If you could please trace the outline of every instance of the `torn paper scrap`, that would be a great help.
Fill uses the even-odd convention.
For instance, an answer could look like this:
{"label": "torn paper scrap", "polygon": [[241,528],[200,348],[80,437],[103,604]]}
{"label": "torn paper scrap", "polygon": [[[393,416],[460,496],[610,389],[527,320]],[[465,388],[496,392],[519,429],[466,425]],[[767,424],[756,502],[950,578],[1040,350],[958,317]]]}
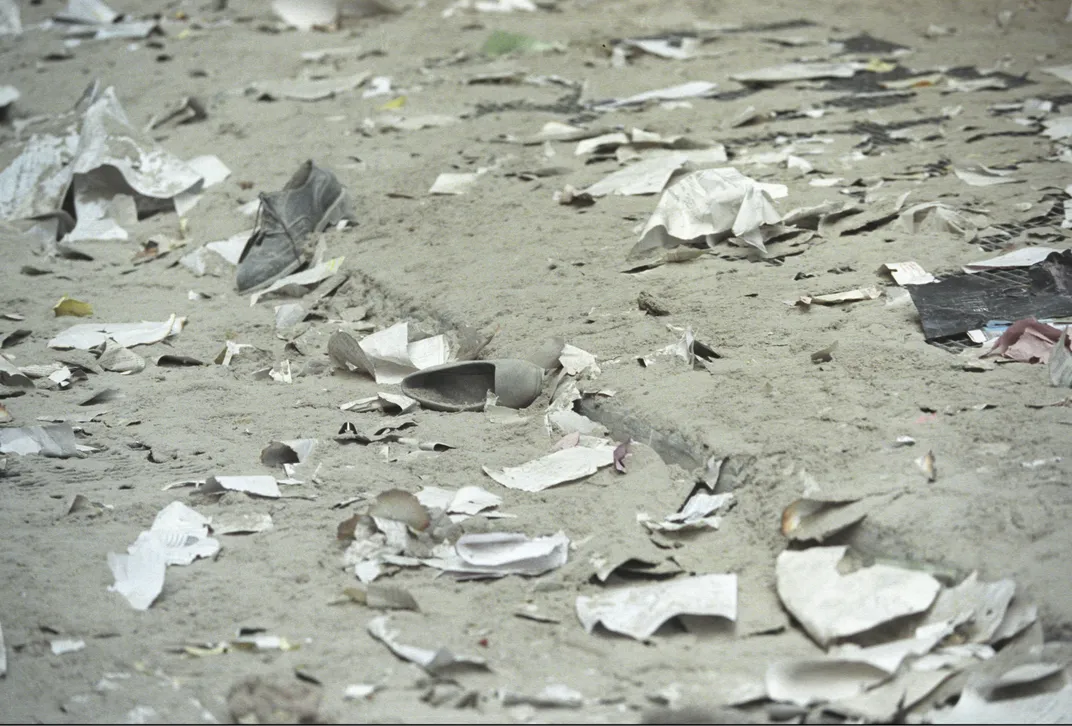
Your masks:
{"label": "torn paper scrap", "polygon": [[594,597],[578,596],[576,603],[577,614],[586,631],[590,633],[598,622],[608,629],[636,639],[647,639],[664,623],[675,616],[684,615],[718,617],[736,621],[737,613],[737,576],[733,574],[707,574],[646,586],[619,588]]}
{"label": "torn paper scrap", "polygon": [[227,512],[215,515],[212,519],[211,528],[214,535],[228,535],[251,534],[272,529],[273,523],[271,514],[238,514]]}
{"label": "torn paper scrap", "polygon": [[777,592],[787,610],[795,617],[814,640],[824,647],[833,640],[861,633],[897,618],[922,612],[933,603],[941,587],[937,580],[925,573],[878,564],[842,575],[838,567],[848,547],[816,547],[801,551],[784,551],[778,557],[776,565]]}
{"label": "torn paper scrap", "polygon": [[142,532],[128,550],[131,553],[140,548],[147,547],[158,549],[167,565],[189,565],[197,558],[209,558],[214,556],[221,550],[219,541],[208,536],[208,524],[210,520],[181,502],[173,502],[159,512],[149,530]]}
{"label": "torn paper scrap", "polygon": [[204,493],[214,493],[226,491],[244,492],[251,495],[268,498],[279,498],[281,494],[275,477],[266,475],[248,475],[246,476],[214,476],[206,478],[204,486],[199,489]]}
{"label": "torn paper scrap", "polygon": [[483,466],[483,471],[495,481],[509,488],[530,492],[537,492],[567,482],[583,478],[595,473],[598,469],[613,464],[614,446],[602,445],[594,448],[576,446],[558,451],[515,467],[505,467],[500,470],[493,470]]}
{"label": "torn paper scrap", "polygon": [[1015,582],[1009,578],[993,582],[979,582],[977,572],[973,572],[955,587],[943,589],[928,612],[926,622],[931,623],[946,621],[956,621],[958,634],[963,638],[963,642],[976,643],[992,643],[996,632],[1001,626],[1016,590]]}
{"label": "torn paper scrap", "polygon": [[704,97],[712,94],[717,85],[716,83],[703,81],[693,81],[671,87],[644,92],[621,99],[616,99],[595,104],[593,108],[597,111],[608,111],[627,107],[640,106],[653,102],[668,101]]}
{"label": "torn paper scrap", "polygon": [[261,371],[261,375],[265,375],[275,381],[287,384],[293,383],[293,378],[289,358],[284,360],[265,370]]}
{"label": "torn paper scrap", "polygon": [[948,233],[958,236],[968,241],[974,239],[978,232],[978,214],[971,217],[944,204],[936,202],[928,202],[914,205],[902,211],[895,210],[898,225],[909,234],[915,234],[936,231]]}
{"label": "torn paper scrap", "polygon": [[886,671],[864,662],[852,661],[829,658],[825,659],[790,660],[773,663],[768,667],[765,678],[767,695],[771,700],[803,706],[840,700],[855,696],[887,679],[889,675]]}
{"label": "torn paper scrap", "polygon": [[455,667],[465,667],[487,669],[486,660],[474,656],[456,655],[446,648],[431,650],[397,642],[399,632],[391,628],[389,616],[379,616],[368,622],[367,629],[370,635],[381,642],[399,658],[416,664],[430,673],[437,673]]}
{"label": "torn paper scrap", "polygon": [[972,273],[990,269],[998,269],[1022,267],[1027,267],[1046,260],[1051,254],[1061,251],[1055,248],[1043,247],[1027,247],[984,260],[967,264],[963,268],[964,272]]}
{"label": "torn paper scrap", "polygon": [[1042,121],[1043,128],[1042,135],[1055,140],[1060,140],[1072,137],[1072,116],[1064,116],[1051,119],[1047,119]]}
{"label": "torn paper scrap", "polygon": [[1066,327],[1051,351],[1047,365],[1050,381],[1052,386],[1064,388],[1072,388],[1072,352],[1069,347],[1068,329]]}
{"label": "torn paper scrap", "polygon": [[586,375],[590,377],[598,376],[601,372],[594,355],[570,344],[564,344],[558,359],[567,375],[577,376]]}
{"label": "torn paper scrap", "polygon": [[773,199],[786,197],[789,191],[785,185],[760,183],[742,174],[731,166],[698,171],[687,174],[667,189],[660,198],[655,210],[641,231],[640,239],[629,254],[636,255],[659,247],[670,248],[693,241],[705,241],[709,244],[732,236],[763,249],[763,227],[779,223],[782,218],[773,205]]}
{"label": "torn paper scrap", "polygon": [[609,194],[626,196],[655,194],[662,191],[674,173],[690,162],[688,157],[681,153],[674,153],[663,156],[659,156],[639,161],[611,174],[582,191],[594,197],[605,196]]}
{"label": "torn paper scrap", "polygon": [[153,539],[144,542],[128,554],[108,553],[107,560],[115,580],[114,584],[108,587],[109,591],[120,593],[134,609],[143,611],[148,609],[163,589],[167,563],[167,552],[157,540]]}
{"label": "torn paper scrap", "polygon": [[942,620],[919,626],[911,637],[867,647],[861,647],[852,643],[846,643],[832,647],[828,654],[830,658],[866,663],[891,675],[897,672],[906,658],[922,656],[928,653],[954,630],[953,620]]}
{"label": "torn paper scrap", "polygon": [[251,294],[251,307],[256,304],[258,300],[267,295],[277,293],[282,295],[299,296],[305,294],[307,288],[329,278],[337,272],[345,259],[344,255],[317,264],[305,270],[284,277],[271,284],[268,288]]}
{"label": "torn paper scrap", "polygon": [[51,652],[55,655],[62,655],[67,653],[76,652],[84,649],[86,645],[85,641],[80,638],[65,638],[63,639],[54,639],[50,641],[50,646]]}
{"label": "torn paper scrap", "polygon": [[209,250],[216,253],[226,261],[232,265],[237,265],[242,252],[254,231],[252,228],[238,233],[224,240],[209,242],[204,245],[205,249]]}
{"label": "torn paper scrap", "polygon": [[[1050,67],[1038,69],[1043,72],[1054,76],[1069,83],[1072,83],[1072,64],[1067,65]],[[1072,13],[1072,7],[1070,7],[1070,13]]]}
{"label": "torn paper scrap", "polygon": [[434,487],[425,487],[415,495],[419,502],[426,507],[434,507],[439,508],[450,514],[476,515],[485,510],[497,507],[502,503],[502,498],[477,486],[469,485],[455,491]]}
{"label": "torn paper scrap", "polygon": [[993,169],[982,165],[971,165],[963,167],[954,167],[953,171],[957,177],[969,185],[978,187],[1014,183],[1021,181],[1011,177],[1014,171]]}
{"label": "torn paper scrap", "polygon": [[806,541],[813,540],[819,542],[842,531],[864,519],[869,513],[881,504],[878,497],[856,498],[833,497],[826,499],[816,494],[795,500],[782,513],[781,532],[792,540]]}
{"label": "torn paper scrap", "polygon": [[38,454],[49,457],[64,458],[80,456],[73,428],[69,423],[51,425],[22,427],[23,428],[0,428],[0,453],[21,455]]}
{"label": "torn paper scrap", "polygon": [[[444,335],[434,336],[409,343],[408,323],[400,322],[390,327],[367,336],[358,342],[358,351],[347,350],[350,346],[339,346],[339,353],[348,368],[363,368],[372,375],[378,384],[398,384],[409,373],[445,363],[449,360],[449,343]],[[340,335],[339,343],[349,343]]]}
{"label": "torn paper scrap", "polygon": [[68,0],[66,9],[56,14],[54,19],[63,22],[76,24],[105,25],[114,23],[121,18],[121,14],[116,12],[101,0]]}
{"label": "torn paper scrap", "polygon": [[185,325],[186,318],[173,315],[167,321],[159,322],[125,323],[108,324],[104,323],[89,323],[72,326],[49,341],[47,346],[58,349],[75,349],[86,350],[102,345],[109,339],[124,347],[152,344],[178,334]]}
{"label": "torn paper scrap", "polygon": [[487,170],[479,169],[476,173],[442,173],[438,175],[428,193],[436,195],[464,195]]}
{"label": "torn paper scrap", "polygon": [[459,119],[454,116],[431,114],[413,116],[383,115],[374,120],[374,126],[381,131],[415,131],[430,128],[442,127],[458,123]]}
{"label": "torn paper scrap", "polygon": [[371,396],[340,404],[340,410],[358,412],[381,411],[390,414],[405,414],[414,410],[419,405],[416,400],[401,394],[393,394],[379,391],[375,396]]}
{"label": "torn paper scrap", "polygon": [[585,700],[582,693],[563,684],[550,684],[534,695],[523,694],[503,689],[498,692],[498,696],[503,706],[529,705],[539,708],[579,708],[584,705]]}
{"label": "torn paper scrap", "polygon": [[954,670],[931,671],[910,671],[855,696],[837,701],[831,705],[831,710],[866,723],[891,723],[897,720],[899,714],[906,713],[943,683],[955,674]]}
{"label": "torn paper scrap", "polygon": [[4,355],[0,354],[0,385],[21,388],[34,388],[33,381]]}
{"label": "torn paper scrap", "polygon": [[927,284],[936,281],[936,278],[917,263],[913,261],[907,261],[905,262],[897,262],[885,263],[880,269],[881,272],[888,273],[899,286],[914,284]]}
{"label": "torn paper scrap", "polygon": [[425,564],[447,572],[466,576],[501,577],[509,575],[538,576],[564,565],[567,560],[570,541],[564,533],[559,532],[554,535],[532,538],[520,533],[472,533],[462,535],[454,545],[454,552],[451,556],[423,560]]}
{"label": "torn paper scrap", "polygon": [[301,31],[309,31],[316,27],[327,28],[335,24],[337,20],[339,11],[338,4],[339,0],[272,0],[272,11],[285,23]]}
{"label": "torn paper scrap", "polygon": [[626,39],[622,41],[622,45],[634,48],[658,57],[675,60],[687,60],[694,57],[701,43],[700,38],[685,36],[677,36],[665,38],[648,38]]}
{"label": "torn paper scrap", "polygon": [[865,287],[841,292],[810,296],[801,296],[796,304],[806,307],[813,304],[826,305],[837,305],[846,303],[857,302],[875,299],[882,295],[882,291],[875,287]]}
{"label": "torn paper scrap", "polygon": [[637,520],[650,531],[670,532],[695,529],[718,529],[722,518],[717,515],[729,510],[735,504],[735,498],[732,492],[713,494],[702,491],[698,491],[689,498],[678,512],[668,515],[660,522],[652,520],[647,514],[638,513]]}
{"label": "torn paper scrap", "polygon": [[[19,4],[16,0],[0,0],[0,36],[9,35],[17,35],[21,34],[22,30],[21,18]],[[6,661],[5,659],[0,667],[0,675],[4,674],[6,667]],[[0,652],[0,661],[5,657]],[[2,638],[0,638],[0,646],[2,646]]]}
{"label": "torn paper scrap", "polygon": [[1066,685],[1058,691],[1033,695],[1021,698],[1009,698],[998,700],[988,700],[972,687],[966,687],[961,693],[956,705],[951,708],[932,711],[926,716],[931,724],[978,724],[987,723],[1056,724],[1072,722],[1072,685]]}
{"label": "torn paper scrap", "polygon": [[789,63],[731,75],[732,80],[747,83],[771,83],[834,78],[849,78],[866,67],[866,63],[854,62],[842,63]]}

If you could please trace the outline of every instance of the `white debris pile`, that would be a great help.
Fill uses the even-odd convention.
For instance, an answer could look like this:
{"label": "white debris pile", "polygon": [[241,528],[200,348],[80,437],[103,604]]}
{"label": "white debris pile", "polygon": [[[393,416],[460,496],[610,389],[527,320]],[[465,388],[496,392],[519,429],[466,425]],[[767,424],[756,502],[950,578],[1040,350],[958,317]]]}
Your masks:
{"label": "white debris pile", "polygon": [[[1034,624],[1038,609],[1018,597],[1013,581],[980,582],[974,573],[954,588],[946,588],[926,572],[888,565],[857,563],[844,546],[784,551],[776,563],[777,592],[783,604],[813,640],[827,651],[820,657],[778,661],[769,666],[766,676],[767,696],[772,700],[804,707],[824,705],[850,717],[886,723],[918,706],[925,709],[934,703],[927,698],[958,672],[981,673],[991,667],[985,662],[1005,656],[994,649]],[[937,724],[986,722],[1021,709],[1054,724],[1072,714],[1069,685],[1055,692],[1012,697],[1011,692],[999,693],[993,682],[1003,677],[1012,685],[1017,679],[1007,673],[1002,677],[986,676],[989,688],[967,685],[954,709],[932,709],[926,717]],[[840,515],[836,526],[828,529],[816,521],[791,523],[790,533],[806,527],[821,535],[840,529],[851,516]],[[1025,683],[1049,677],[1034,667],[1022,673]],[[811,516],[821,516],[830,510],[818,505]],[[852,509],[855,502],[823,503]],[[1067,658],[1048,675],[1063,671]],[[977,721],[971,715],[995,714]],[[782,520],[792,519],[799,514],[795,511]],[[980,676],[969,676],[970,685]]]}
{"label": "white debris pile", "polygon": [[[230,173],[214,156],[204,168],[224,171],[207,174],[167,152],[129,121],[112,87],[101,90],[96,83],[87,90],[73,112],[65,118],[70,123],[65,129],[32,136],[19,156],[0,173],[0,220],[51,219],[55,227],[55,238],[63,237],[68,241],[91,239],[128,239],[127,228],[142,216],[159,211],[174,211],[184,217],[197,202],[203,189]],[[58,220],[69,218],[62,206],[69,193],[73,199],[74,226]]]}
{"label": "white debris pile", "polygon": [[764,251],[764,241],[781,232],[782,215],[775,208],[773,200],[786,197],[789,191],[785,185],[761,183],[742,174],[731,166],[693,172],[683,176],[663,192],[654,212],[641,230],[640,239],[630,254],[636,255],[662,247],[671,248],[684,244],[700,242],[710,245],[729,239]]}

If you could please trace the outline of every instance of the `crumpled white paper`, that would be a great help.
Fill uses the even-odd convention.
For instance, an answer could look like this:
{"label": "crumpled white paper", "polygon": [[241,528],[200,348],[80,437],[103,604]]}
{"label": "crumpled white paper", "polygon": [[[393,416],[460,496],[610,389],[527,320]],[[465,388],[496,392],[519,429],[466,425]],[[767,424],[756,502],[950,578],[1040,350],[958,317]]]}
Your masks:
{"label": "crumpled white paper", "polygon": [[709,243],[731,236],[763,251],[763,227],[779,223],[783,216],[774,208],[772,199],[787,197],[788,190],[785,185],[760,183],[742,174],[731,166],[688,173],[664,191],[652,215],[641,231],[641,238],[630,253],[634,255],[661,247],[670,248],[705,237]]}
{"label": "crumpled white paper", "polygon": [[115,580],[108,591],[119,592],[137,610],[147,610],[163,589],[167,565],[187,565],[200,557],[213,557],[220,549],[219,541],[208,536],[208,525],[210,520],[181,502],[175,501],[159,512],[150,529],[141,533],[125,554],[109,553],[107,559]]}
{"label": "crumpled white paper", "polygon": [[561,531],[554,535],[534,538],[518,533],[492,533],[463,534],[456,542],[451,556],[423,560],[424,564],[452,573],[473,577],[500,577],[511,575],[538,576],[563,565],[567,562],[570,539]]}
{"label": "crumpled white paper", "polygon": [[727,511],[734,505],[734,492],[715,494],[699,491],[689,498],[680,511],[664,517],[663,521],[656,521],[641,513],[637,515],[638,521],[650,531],[676,531],[701,528],[718,529],[721,521],[720,513]]}
{"label": "crumpled white paper", "polygon": [[62,136],[47,134],[33,136],[19,156],[0,175],[0,219],[12,220],[56,213],[72,186],[77,224],[70,234],[72,239],[114,238],[126,239],[126,231],[115,217],[128,221],[132,215],[164,209],[185,213],[196,201],[198,192],[206,186],[205,178],[187,164],[170,154],[131,124],[112,87],[101,90],[93,88],[79,104],[81,115],[81,130],[68,129]]}
{"label": "crumpled white paper", "polygon": [[359,346],[366,355],[373,367],[373,374],[378,384],[397,384],[409,373],[445,363],[449,360],[449,344],[444,334],[409,342],[408,323],[400,322],[390,327],[367,336],[359,342]]}

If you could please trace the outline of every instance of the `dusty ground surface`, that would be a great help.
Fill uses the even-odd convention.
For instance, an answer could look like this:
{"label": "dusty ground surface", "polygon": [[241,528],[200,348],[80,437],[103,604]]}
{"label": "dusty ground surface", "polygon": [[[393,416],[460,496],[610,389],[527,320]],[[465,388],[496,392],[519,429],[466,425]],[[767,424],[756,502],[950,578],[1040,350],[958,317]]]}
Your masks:
{"label": "dusty ground surface", "polygon": [[[151,365],[138,375],[97,374],[65,391],[39,390],[4,400],[15,426],[71,414],[92,390],[119,388],[80,442],[100,449],[80,460],[10,456],[1,479],[0,615],[9,669],[0,686],[0,718],[6,722],[227,721],[229,687],[249,675],[294,680],[296,668],[322,683],[321,719],[343,721],[635,721],[652,696],[672,686],[686,703],[726,704],[755,689],[773,660],[821,652],[784,614],[773,588],[781,511],[802,492],[800,469],[830,487],[901,494],[840,539],[870,556],[983,579],[1011,577],[1038,606],[1047,640],[1066,638],[1072,628],[1069,550],[1072,408],[1025,406],[1061,400],[1042,366],[1012,363],[981,373],[963,370],[978,349],[958,356],[924,342],[915,308],[880,299],[801,312],[793,299],[888,282],[875,272],[885,262],[913,260],[937,275],[988,254],[948,232],[907,233],[893,226],[813,242],[778,261],[752,261],[729,246],[693,262],[629,275],[619,271],[656,197],[609,197],[584,210],[554,203],[554,189],[587,186],[618,167],[613,159],[586,166],[568,143],[528,146],[512,143],[553,120],[642,128],[723,142],[733,157],[778,149],[778,136],[832,138],[810,161],[827,176],[886,182],[880,195],[974,207],[998,224],[1033,216],[1021,210],[1072,182],[1072,164],[1050,160],[1052,142],[989,108],[1034,97],[1072,105],[1072,86],[1036,69],[1072,62],[1064,2],[560,2],[556,11],[443,16],[443,0],[407,6],[402,15],[353,21],[336,33],[264,32],[273,19],[267,3],[117,2],[116,10],[189,17],[167,23],[158,48],[120,40],[82,43],[65,62],[42,59],[61,43],[59,31],[34,29],[0,42],[4,79],[21,90],[17,114],[67,112],[92,78],[113,87],[135,126],[187,94],[206,101],[207,121],[157,131],[155,138],[180,158],[215,153],[234,173],[188,214],[188,249],[250,227],[238,206],[282,185],[307,157],[334,170],[356,199],[355,226],[325,236],[351,278],[332,303],[338,311],[366,304],[377,328],[407,319],[432,329],[446,321],[501,328],[486,357],[526,356],[549,334],[596,354],[603,372],[589,387],[615,390],[605,419],[615,434],[651,439],[634,445],[625,476],[611,470],[534,495],[499,487],[480,468],[519,464],[548,451],[540,398],[525,423],[504,427],[477,413],[417,413],[420,437],[453,443],[451,452],[387,462],[376,447],[341,446],[331,439],[343,422],[373,428],[383,414],[342,412],[339,404],[381,390],[367,377],[332,373],[324,348],[337,323],[313,321],[294,350],[276,333],[272,300],[253,305],[235,293],[232,267],[198,278],[171,257],[134,267],[129,260],[149,235],[180,233],[174,213],[135,224],[128,242],[79,242],[93,260],[46,259],[24,238],[4,236],[0,310],[26,316],[0,325],[34,332],[6,351],[20,366],[63,357],[45,343],[77,319],[52,317],[51,305],[64,294],[93,303],[95,322],[189,318],[181,335],[141,351]],[[343,566],[335,525],[365,505],[331,506],[386,490],[472,484],[496,491],[515,518],[466,525],[541,534],[564,530],[576,544],[566,567],[540,578],[457,583],[426,568],[396,573],[421,609],[391,615],[407,642],[483,655],[492,670],[459,675],[458,683],[481,694],[475,710],[422,701],[428,678],[368,636],[364,626],[378,613],[358,605],[328,605],[356,580]],[[597,593],[589,557],[600,550],[653,551],[635,515],[671,513],[692,488],[690,469],[710,455],[726,456],[739,503],[719,529],[686,539],[672,554],[687,573],[736,572],[741,579],[738,626],[711,634],[666,629],[646,643],[583,629],[572,612],[577,595]],[[691,107],[587,114],[562,86],[464,85],[465,77],[506,67],[586,82],[581,103],[703,79],[735,92],[733,73],[833,52],[825,43],[864,32],[911,48],[905,67],[996,66],[1027,84],[962,93],[922,87],[901,102],[871,110],[830,103],[851,93],[790,84],[691,102]],[[178,498],[210,517],[228,512],[271,513],[275,528],[248,536],[225,536],[218,558],[169,569],[163,594],[147,612],[136,612],[114,592],[106,554],[124,550],[166,504]],[[216,474],[271,473],[258,454],[270,440],[318,438],[319,480],[286,490],[312,497],[267,501],[232,494],[212,502],[164,484]],[[302,51],[349,45],[380,52],[336,61],[317,70],[390,76],[397,93],[363,100],[359,91],[316,102],[260,101],[242,91],[252,82],[299,74]],[[703,48],[719,54],[680,62],[641,55],[620,69],[608,60],[612,39],[733,24],[752,26],[797,19],[812,26],[722,34]],[[175,646],[230,638],[238,626],[258,626],[302,646],[295,651],[191,656]],[[677,340],[665,323],[691,328],[722,356],[709,371],[664,361],[643,369],[635,360]],[[581,710],[510,710],[493,697],[497,688],[534,693],[548,683],[567,683],[590,699]],[[407,97],[402,113],[463,116],[455,126],[409,132],[361,131],[399,93]],[[566,51],[488,61],[477,51],[495,28],[566,44]],[[780,165],[748,165],[743,173],[790,187],[783,210],[841,197]],[[228,338],[260,348],[225,367],[160,368],[150,362],[167,351],[212,361]],[[1019,184],[973,188],[950,174],[946,163],[1015,166]],[[875,145],[852,157],[871,125],[927,121],[925,140]],[[491,169],[465,196],[431,196],[426,192],[440,172]],[[253,371],[287,358],[301,372],[290,385],[252,377]],[[63,514],[75,493],[112,506],[97,517]],[[52,632],[86,640],[85,649],[58,657],[48,650]],[[746,106],[782,115],[759,125],[726,127]],[[22,8],[24,26],[43,21],[63,6],[50,0]],[[662,299],[671,315],[654,319],[636,308],[642,290]],[[383,686],[370,700],[344,701],[344,687],[357,682]],[[0,162],[11,163],[26,138],[6,129]],[[566,175],[524,181],[516,173],[552,165],[568,167]],[[914,462],[929,449],[937,459],[937,479],[929,483]],[[558,620],[547,624],[514,616],[528,602]],[[833,361],[814,365],[809,354],[837,341]],[[763,40],[798,35],[817,43],[791,48]],[[807,104],[829,109],[821,118],[787,114]],[[957,29],[954,35],[927,38],[932,23]],[[28,263],[51,271],[37,278],[19,274]],[[906,434],[916,446],[893,447]]]}

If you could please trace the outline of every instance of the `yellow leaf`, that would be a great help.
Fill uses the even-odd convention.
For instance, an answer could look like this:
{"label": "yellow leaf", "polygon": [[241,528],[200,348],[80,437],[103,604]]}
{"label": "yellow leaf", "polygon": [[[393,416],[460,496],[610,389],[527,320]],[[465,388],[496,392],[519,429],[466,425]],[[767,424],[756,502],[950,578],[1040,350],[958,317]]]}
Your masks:
{"label": "yellow leaf", "polygon": [[402,95],[395,98],[380,106],[378,110],[383,111],[396,110],[402,108],[406,102],[406,96]]}
{"label": "yellow leaf", "polygon": [[76,316],[80,317],[91,316],[93,313],[92,306],[86,302],[76,300],[64,295],[56,304],[53,308],[54,313],[56,317],[65,316]]}
{"label": "yellow leaf", "polygon": [[888,73],[897,68],[897,64],[888,62],[877,58],[873,58],[868,61],[865,70],[875,73]]}

